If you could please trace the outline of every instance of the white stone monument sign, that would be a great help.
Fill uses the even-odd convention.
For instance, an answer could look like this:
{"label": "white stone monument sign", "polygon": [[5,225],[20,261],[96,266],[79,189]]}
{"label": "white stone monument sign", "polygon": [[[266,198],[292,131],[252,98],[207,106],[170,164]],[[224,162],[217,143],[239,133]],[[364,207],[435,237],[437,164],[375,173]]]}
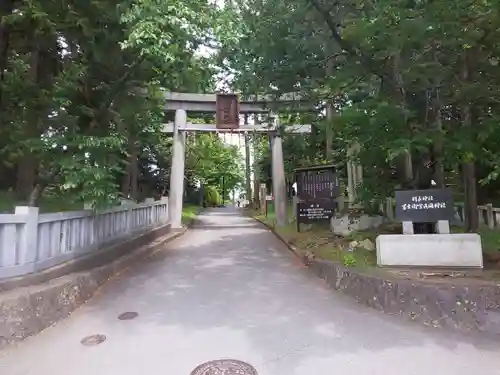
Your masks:
{"label": "white stone monument sign", "polygon": [[[402,222],[402,234],[379,235],[376,240],[377,262],[379,266],[439,267],[482,268],[483,264],[481,238],[477,233],[450,233],[449,221],[453,219],[454,212],[451,191],[447,189],[427,189],[425,190],[405,190],[396,192],[396,219]],[[416,223],[434,223],[434,233],[415,233],[415,228],[422,228]]]}

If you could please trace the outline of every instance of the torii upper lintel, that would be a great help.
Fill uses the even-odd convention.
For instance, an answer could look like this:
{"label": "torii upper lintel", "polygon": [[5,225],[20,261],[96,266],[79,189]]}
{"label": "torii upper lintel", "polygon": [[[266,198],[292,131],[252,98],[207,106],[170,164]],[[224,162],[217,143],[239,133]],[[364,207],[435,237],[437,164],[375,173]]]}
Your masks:
{"label": "torii upper lintel", "polygon": [[[290,93],[282,96],[278,99],[268,96],[260,96],[256,95],[248,97],[239,95],[239,112],[243,114],[260,113],[268,113],[273,110],[273,107],[279,107],[283,109],[288,109],[296,111],[311,111],[310,103],[302,99],[295,93]],[[217,98],[217,94],[213,93],[209,94],[169,92],[164,93],[166,111],[174,111],[178,109],[182,109],[191,112],[210,112],[215,113],[217,110],[216,104]]]}

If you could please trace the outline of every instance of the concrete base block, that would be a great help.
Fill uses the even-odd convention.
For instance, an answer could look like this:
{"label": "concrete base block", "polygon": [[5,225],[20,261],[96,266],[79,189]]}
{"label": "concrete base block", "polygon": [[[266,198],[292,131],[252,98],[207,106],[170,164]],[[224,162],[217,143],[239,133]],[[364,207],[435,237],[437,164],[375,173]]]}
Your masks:
{"label": "concrete base block", "polygon": [[403,221],[402,224],[402,228],[403,234],[414,234],[414,229],[413,222],[409,221]]}
{"label": "concrete base block", "polygon": [[478,234],[470,233],[464,234],[426,234],[410,235],[406,234],[398,235],[379,235],[376,240],[377,262],[379,266],[410,266],[443,267],[482,268],[483,263],[481,239]]}
{"label": "concrete base block", "polygon": [[448,220],[441,220],[436,223],[436,232],[440,234],[450,234],[450,224]]}

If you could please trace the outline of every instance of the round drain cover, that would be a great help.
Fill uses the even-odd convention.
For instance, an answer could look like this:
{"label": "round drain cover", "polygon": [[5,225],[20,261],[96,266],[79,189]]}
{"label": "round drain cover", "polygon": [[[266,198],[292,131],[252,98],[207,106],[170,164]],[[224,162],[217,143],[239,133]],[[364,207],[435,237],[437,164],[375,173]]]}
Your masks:
{"label": "round drain cover", "polygon": [[190,375],[258,375],[256,369],[247,363],[238,360],[228,359],[223,359],[221,360],[216,360],[204,363],[200,365],[193,370]]}
{"label": "round drain cover", "polygon": [[131,320],[137,318],[139,314],[136,312],[127,312],[120,314],[118,317],[119,320]]}
{"label": "round drain cover", "polygon": [[87,346],[94,346],[100,344],[106,340],[106,336],[105,335],[97,334],[96,335],[92,335],[84,338],[84,339],[81,340],[81,344]]}

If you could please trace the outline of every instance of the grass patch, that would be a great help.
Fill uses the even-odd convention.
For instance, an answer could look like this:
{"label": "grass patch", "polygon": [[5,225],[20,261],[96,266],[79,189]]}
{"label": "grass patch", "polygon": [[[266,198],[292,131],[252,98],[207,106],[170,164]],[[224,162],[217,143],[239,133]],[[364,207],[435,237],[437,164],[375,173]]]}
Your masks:
{"label": "grass patch", "polygon": [[183,205],[182,214],[182,218],[181,220],[183,224],[185,224],[189,222],[195,218],[200,209],[200,206],[191,204],[185,204]]}
{"label": "grass patch", "polygon": [[[352,241],[361,241],[368,239],[374,244],[377,236],[383,234],[398,234],[402,233],[401,223],[384,224],[383,226],[376,229],[361,231],[357,231],[344,238],[336,237],[330,230],[327,224],[315,224],[311,225],[309,230],[297,233],[295,223],[290,223],[284,227],[275,227],[275,214],[271,213],[267,216],[253,212],[253,216],[270,226],[290,244],[296,247],[299,253],[311,252],[318,258],[340,262],[347,266],[366,267],[376,267],[376,251],[369,251],[358,247],[355,251],[350,252],[346,250]],[[479,229],[478,233],[481,237],[484,257],[485,268],[496,270],[500,270],[500,230],[496,229],[490,229],[484,226]],[[451,227],[452,233],[464,233],[463,227]]]}
{"label": "grass patch", "polygon": [[478,231],[481,236],[483,247],[483,252],[490,254],[500,254],[500,230],[494,230],[487,228],[482,228]]}
{"label": "grass patch", "polygon": [[359,232],[354,232],[348,237],[344,238],[340,238],[336,236],[331,232],[328,224],[312,224],[308,230],[297,232],[295,222],[289,223],[283,227],[275,227],[275,214],[273,213],[267,216],[254,212],[253,216],[267,225],[274,228],[275,231],[291,245],[295,247],[300,256],[308,252],[313,254],[318,258],[343,263],[345,266],[363,268],[376,266],[376,252],[359,248],[351,252],[347,251],[350,242],[355,241],[361,241],[365,239],[369,239],[373,241],[377,234],[373,231]]}
{"label": "grass patch", "polygon": [[[479,229],[478,234],[480,234],[482,241],[483,248],[483,252],[488,253],[496,253],[500,252],[500,231],[483,227]],[[461,227],[453,227],[451,232],[458,233],[464,233],[464,229]]]}

